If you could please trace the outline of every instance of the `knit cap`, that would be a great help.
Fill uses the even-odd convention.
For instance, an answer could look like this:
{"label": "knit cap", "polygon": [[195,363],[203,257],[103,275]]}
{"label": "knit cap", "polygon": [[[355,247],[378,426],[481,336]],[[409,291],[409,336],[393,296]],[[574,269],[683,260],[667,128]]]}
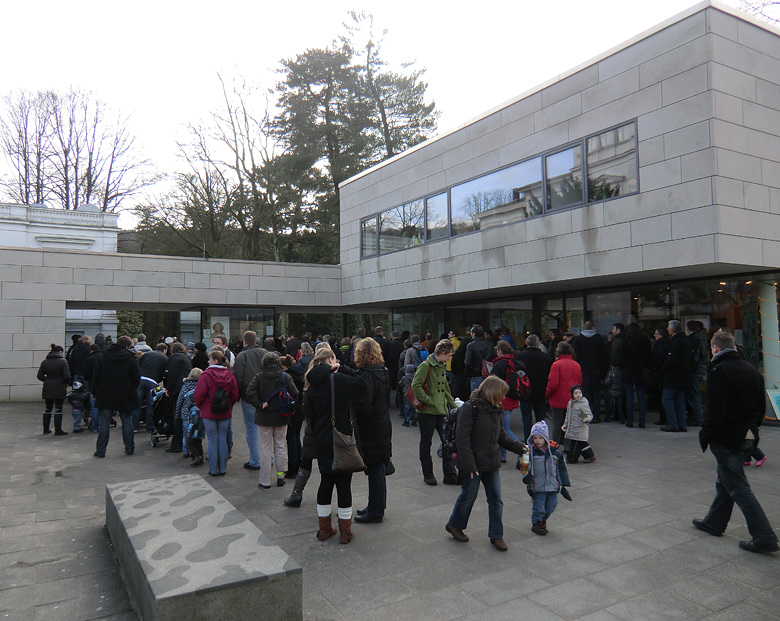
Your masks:
{"label": "knit cap", "polygon": [[539,435],[545,438],[548,444],[550,443],[548,426],[544,420],[535,423],[532,427],[531,432],[527,440],[527,444],[531,447],[533,443],[531,438],[535,435]]}

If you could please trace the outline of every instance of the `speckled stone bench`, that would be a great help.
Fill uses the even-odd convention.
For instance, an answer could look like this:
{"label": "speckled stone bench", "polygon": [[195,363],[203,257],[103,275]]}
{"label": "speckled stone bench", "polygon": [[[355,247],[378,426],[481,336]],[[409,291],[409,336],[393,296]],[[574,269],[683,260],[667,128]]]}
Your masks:
{"label": "speckled stone bench", "polygon": [[302,575],[300,566],[249,521],[209,484],[197,475],[180,476],[110,485],[106,489],[106,523],[130,596],[141,620],[248,619],[302,619]]}

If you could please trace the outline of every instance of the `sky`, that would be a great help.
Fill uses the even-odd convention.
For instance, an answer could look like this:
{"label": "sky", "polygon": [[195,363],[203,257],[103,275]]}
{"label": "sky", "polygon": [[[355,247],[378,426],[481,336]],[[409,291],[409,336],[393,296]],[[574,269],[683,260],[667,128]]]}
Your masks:
{"label": "sky", "polygon": [[425,68],[429,95],[441,112],[439,132],[457,127],[486,111],[582,63],[698,3],[692,0],[591,0],[487,2],[477,3],[410,0],[297,0],[293,2],[170,0],[115,2],[30,0],[5,4],[0,36],[0,96],[19,89],[65,91],[71,86],[89,90],[114,110],[129,116],[141,150],[163,173],[184,169],[177,157],[176,141],[185,140],[187,123],[198,124],[221,105],[218,74],[256,86],[258,107],[262,107],[262,93],[278,81],[279,60],[313,48],[326,46],[339,35],[351,9],[373,14],[377,32],[387,28],[382,50],[393,69],[413,60],[416,68]]}

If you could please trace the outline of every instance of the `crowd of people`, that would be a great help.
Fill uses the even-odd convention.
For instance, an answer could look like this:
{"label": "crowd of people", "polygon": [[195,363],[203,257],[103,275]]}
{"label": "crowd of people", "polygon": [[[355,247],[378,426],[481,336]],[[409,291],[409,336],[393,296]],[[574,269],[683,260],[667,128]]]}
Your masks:
{"label": "crowd of people", "polygon": [[[693,521],[696,528],[714,535],[724,531],[734,502],[745,512],[753,539],[741,547],[753,551],[775,551],[778,542],[744,476],[733,465],[763,464],[766,458],[756,445],[765,405],[757,390],[762,376],[742,359],[731,335],[714,328],[707,335],[698,321],[688,321],[686,337],[679,320],[655,329],[653,346],[637,324],[614,324],[606,339],[587,321],[579,333],[524,334],[519,345],[505,326],[489,332],[475,323],[464,337],[452,330],[437,339],[430,333],[408,335],[394,331],[388,340],[379,326],[371,337],[362,334],[340,340],[332,335],[264,339],[261,347],[255,332],[248,331],[230,348],[225,334],[215,334],[209,352],[203,343],[181,343],[171,336],[149,347],[145,336],[109,338],[76,335],[68,353],[54,343],[38,373],[46,406],[42,432],[48,435],[53,415],[56,435],[63,436],[63,404],[67,397],[73,405],[73,433],[97,432],[95,457],[104,458],[116,417],[120,419],[125,454],[133,456],[139,427],[171,438],[167,451],[189,457],[193,467],[208,463],[209,476],[225,476],[233,448],[232,411],[240,400],[249,457],[243,468],[258,471],[258,487],[264,491],[295,479],[286,506],[299,507],[316,458],[320,477],[316,498],[319,540],[325,541],[338,532],[341,543],[352,541],[353,503],[351,485],[354,469],[343,469],[334,453],[334,437],[354,438],[368,482],[368,503],[353,520],[359,523],[382,523],[387,505],[387,477],[393,473],[390,409],[392,391],[405,427],[418,427],[420,468],[425,485],[438,485],[431,453],[435,431],[442,441],[439,452],[443,484],[462,487],[445,530],[458,542],[467,542],[466,527],[481,482],[485,490],[489,511],[489,541],[498,551],[508,549],[503,537],[501,487],[498,472],[510,450],[518,455],[516,464],[533,499],[530,530],[539,536],[548,534],[547,521],[557,506],[558,493],[570,500],[567,464],[596,461],[588,427],[603,420],[633,427],[635,396],[639,428],[645,428],[649,391],[660,398],[661,431],[678,432],[704,425],[700,434],[703,451],[710,447],[718,462],[717,496],[706,519]],[[733,390],[751,392],[744,402],[724,412],[721,404],[710,408],[710,381],[707,385],[707,417],[703,416],[700,386],[709,369],[733,369],[736,364],[741,375]],[[520,439],[511,428],[511,412],[520,408],[523,429]],[[337,495],[337,528],[332,523],[333,488]],[[445,441],[451,432],[454,451]]]}

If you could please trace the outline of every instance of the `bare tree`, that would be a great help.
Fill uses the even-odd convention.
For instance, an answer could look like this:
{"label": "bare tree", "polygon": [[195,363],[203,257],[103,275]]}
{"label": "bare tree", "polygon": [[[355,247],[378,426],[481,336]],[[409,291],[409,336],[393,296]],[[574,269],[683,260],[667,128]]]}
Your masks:
{"label": "bare tree", "polygon": [[22,91],[4,97],[5,111],[0,120],[3,152],[11,164],[16,178],[4,184],[11,199],[25,204],[40,203],[49,198],[56,198],[62,208],[73,210],[86,203],[96,204],[103,211],[114,211],[122,201],[157,180],[150,173],[149,162],[139,157],[135,151],[135,139],[129,129],[129,119],[119,114],[110,122],[108,107],[90,93],[73,89],[62,95],[52,92],[42,92],[32,95]]}
{"label": "bare tree", "polygon": [[738,8],[750,15],[754,16],[775,26],[780,26],[780,1],[776,0],[740,0]]}

